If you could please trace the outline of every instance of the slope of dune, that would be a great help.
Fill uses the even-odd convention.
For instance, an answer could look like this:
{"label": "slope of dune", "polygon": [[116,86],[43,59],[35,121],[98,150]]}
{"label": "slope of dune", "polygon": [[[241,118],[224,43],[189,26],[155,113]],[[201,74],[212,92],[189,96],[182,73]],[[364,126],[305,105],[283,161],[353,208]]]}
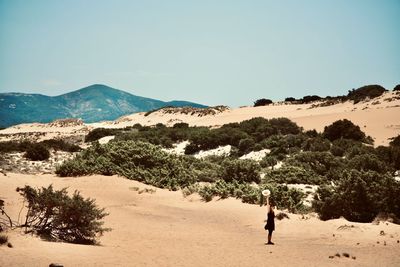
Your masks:
{"label": "slope of dune", "polygon": [[[182,192],[172,192],[155,188],[155,193],[140,193],[142,189],[152,187],[116,176],[94,176],[74,178],[61,178],[50,175],[23,175],[10,173],[6,176],[0,177],[0,196],[6,201],[6,208],[13,218],[17,218],[23,202],[14,188],[28,184],[32,186],[46,186],[52,183],[56,189],[67,187],[70,193],[77,189],[86,197],[95,198],[98,205],[111,214],[105,218],[105,226],[114,229],[100,238],[101,246],[90,246],[42,241],[34,236],[22,234],[18,229],[6,233],[14,247],[0,246],[0,266],[47,266],[53,262],[64,264],[64,266],[295,266],[378,266],[400,266],[399,250],[400,226],[389,223],[382,223],[378,225],[354,223],[341,219],[324,222],[309,215],[305,217],[289,214],[290,218],[278,222],[273,236],[274,246],[265,246],[266,233],[263,229],[265,212],[265,208],[254,205],[244,204],[234,199],[220,200],[204,203],[195,195],[183,199]],[[348,253],[350,257],[345,257],[342,253]],[[340,257],[334,256],[338,252]]]}

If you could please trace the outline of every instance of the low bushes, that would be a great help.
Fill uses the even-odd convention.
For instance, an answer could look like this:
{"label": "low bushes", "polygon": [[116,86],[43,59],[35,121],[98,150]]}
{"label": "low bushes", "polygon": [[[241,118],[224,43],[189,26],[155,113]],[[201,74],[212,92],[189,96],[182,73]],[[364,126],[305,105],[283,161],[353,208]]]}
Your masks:
{"label": "low bushes", "polygon": [[342,172],[340,179],[335,184],[335,186],[329,185],[322,186],[318,189],[313,202],[313,207],[319,215],[322,220],[326,220],[336,218],[342,216],[348,220],[360,222],[370,222],[376,217],[379,212],[393,213],[395,216],[400,217],[400,183],[388,174],[383,175],[373,171],[363,172],[355,170],[346,170]]}
{"label": "low bushes", "polygon": [[228,182],[223,180],[219,180],[214,183],[209,185],[206,185],[198,189],[198,194],[202,197],[204,201],[211,201],[213,197],[218,197],[223,198],[232,197],[240,199],[245,203],[255,204],[264,203],[264,200],[261,191],[265,189],[269,189],[274,200],[281,209],[287,209],[291,212],[299,212],[304,210],[303,202],[305,195],[300,190],[289,188],[285,185],[271,184],[262,184],[259,186],[254,186],[247,183],[242,183],[235,180]]}
{"label": "low bushes", "polygon": [[85,244],[94,244],[97,237],[102,235],[106,231],[111,229],[104,228],[101,219],[108,215],[104,210],[97,207],[94,200],[89,198],[85,199],[81,196],[79,192],[75,191],[72,197],[69,197],[65,188],[61,190],[55,190],[51,185],[47,188],[35,189],[29,186],[16,189],[24,198],[27,204],[27,212],[24,226],[41,236],[51,240],[62,240],[67,242]]}
{"label": "low bushes", "polygon": [[181,187],[185,187],[193,183],[196,179],[195,174],[188,163],[180,157],[163,152],[160,147],[148,143],[129,141],[117,141],[102,145],[96,143],[91,147],[84,151],[73,159],[65,162],[56,168],[56,173],[61,176],[73,176],[93,174],[101,174],[108,175],[117,174],[136,180],[162,188],[168,188],[172,190],[176,190]]}
{"label": "low bushes", "polygon": [[38,143],[39,144],[33,144],[28,148],[26,152],[25,157],[33,161],[39,161],[46,160],[50,157],[50,153],[48,149],[42,144]]}

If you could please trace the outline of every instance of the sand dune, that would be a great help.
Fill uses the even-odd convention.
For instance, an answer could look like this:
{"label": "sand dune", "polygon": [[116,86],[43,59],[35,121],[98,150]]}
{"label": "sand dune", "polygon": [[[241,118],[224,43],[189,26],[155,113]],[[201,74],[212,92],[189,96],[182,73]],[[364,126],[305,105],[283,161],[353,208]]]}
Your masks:
{"label": "sand dune", "polygon": [[380,97],[354,104],[350,102],[338,103],[333,105],[325,106],[323,102],[316,102],[308,104],[290,104],[282,102],[267,106],[257,107],[246,107],[230,109],[216,109],[215,114],[201,115],[195,113],[179,112],[179,108],[175,113],[170,110],[160,110],[147,115],[143,112],[124,116],[114,121],[109,121],[87,124],[78,124],[74,126],[69,125],[62,127],[56,123],[44,124],[37,123],[17,125],[0,131],[0,141],[15,138],[19,133],[22,137],[24,133],[38,134],[38,140],[49,139],[49,138],[82,135],[87,134],[91,129],[100,127],[109,128],[121,128],[133,125],[137,123],[144,125],[153,125],[160,123],[171,126],[179,122],[185,122],[192,126],[204,126],[217,127],[227,123],[238,122],[256,117],[262,117],[270,119],[280,117],[286,117],[292,120],[302,127],[307,130],[315,129],[318,131],[323,131],[324,127],[337,120],[344,119],[348,119],[360,127],[366,134],[371,136],[375,141],[375,146],[382,145],[386,145],[391,141],[388,139],[396,136],[400,133],[400,98],[398,92],[386,92]]}
{"label": "sand dune", "polygon": [[[181,192],[175,192],[154,188],[157,192],[139,194],[135,187],[142,189],[152,187],[117,176],[94,176],[74,178],[61,178],[50,175],[24,175],[11,173],[0,177],[0,196],[5,199],[7,211],[16,219],[21,206],[21,200],[14,188],[28,184],[32,186],[46,186],[52,183],[55,188],[68,187],[69,193],[76,189],[80,190],[83,196],[95,198],[99,206],[106,208],[110,215],[105,218],[105,225],[114,229],[100,238],[101,246],[87,246],[43,241],[34,236],[23,235],[18,229],[7,233],[14,248],[0,247],[0,266],[47,266],[52,262],[62,263],[66,266],[378,266],[400,266],[400,244],[396,242],[400,237],[400,226],[389,223],[382,223],[378,225],[354,223],[341,219],[324,222],[309,215],[305,218],[291,214],[289,220],[278,221],[273,238],[275,246],[264,246],[266,235],[262,227],[266,208],[253,205],[244,204],[235,199],[215,200],[209,203],[202,202],[196,194],[184,199]],[[340,252],[341,257],[328,258]],[[350,253],[350,258],[344,257],[341,253]],[[379,235],[382,230],[386,235]]]}

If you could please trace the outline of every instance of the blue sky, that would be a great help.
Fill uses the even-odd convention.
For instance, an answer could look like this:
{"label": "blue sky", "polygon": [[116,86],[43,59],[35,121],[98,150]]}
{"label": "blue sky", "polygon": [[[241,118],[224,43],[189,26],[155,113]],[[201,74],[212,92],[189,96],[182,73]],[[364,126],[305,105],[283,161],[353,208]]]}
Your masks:
{"label": "blue sky", "polygon": [[137,95],[155,98],[167,101],[175,99],[194,101],[210,105],[224,104],[231,106],[251,105],[256,99],[263,98],[282,100],[286,97],[301,97],[305,95],[316,94],[321,96],[346,94],[348,90],[368,84],[380,84],[390,90],[400,82],[400,0],[359,0],[251,1],[226,1],[220,0],[206,1],[150,1],[116,0],[111,1],[89,0],[38,0],[32,1],[0,0],[0,92],[24,92],[57,95],[97,83],[102,83]]}

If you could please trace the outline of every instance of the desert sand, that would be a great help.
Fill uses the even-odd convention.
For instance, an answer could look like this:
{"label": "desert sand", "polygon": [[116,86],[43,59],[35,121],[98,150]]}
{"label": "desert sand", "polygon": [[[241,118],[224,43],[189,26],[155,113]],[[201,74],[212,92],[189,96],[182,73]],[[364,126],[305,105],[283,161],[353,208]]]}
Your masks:
{"label": "desert sand", "polygon": [[[98,205],[105,208],[109,215],[105,219],[105,226],[114,229],[100,238],[100,245],[94,246],[48,242],[31,235],[25,235],[18,229],[6,233],[14,247],[0,246],[0,266],[47,266],[51,263],[60,263],[66,266],[400,266],[400,226],[383,221],[378,225],[349,222],[343,219],[321,221],[311,214],[304,217],[300,215],[289,214],[290,219],[276,220],[276,230],[273,235],[274,246],[265,246],[266,234],[263,228],[266,207],[244,204],[235,199],[215,200],[208,203],[202,202],[198,195],[192,195],[185,199],[180,191],[174,192],[156,188],[117,176],[94,176],[71,178],[62,178],[51,175],[25,175],[9,173],[0,177],[0,195],[5,201],[6,209],[13,218],[17,218],[22,204],[21,198],[14,188],[29,185],[38,187],[53,184],[57,190],[67,186],[69,193],[79,190],[84,197],[95,198]],[[139,193],[144,188],[154,189],[155,193]],[[337,252],[342,256],[332,258]],[[342,253],[348,253],[350,257],[345,257]]]}

